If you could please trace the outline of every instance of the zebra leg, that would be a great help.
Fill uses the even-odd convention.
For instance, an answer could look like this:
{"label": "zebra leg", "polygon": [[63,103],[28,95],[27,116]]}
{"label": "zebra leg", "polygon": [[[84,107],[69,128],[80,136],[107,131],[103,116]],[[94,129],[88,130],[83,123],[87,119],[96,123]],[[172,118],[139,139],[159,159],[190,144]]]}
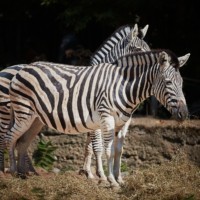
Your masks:
{"label": "zebra leg", "polygon": [[101,182],[104,181],[108,180],[107,179],[104,172],[103,167],[102,161],[103,147],[102,137],[101,130],[99,129],[97,130],[95,130],[95,131],[91,138],[92,142],[93,151],[95,155],[96,161],[96,174],[99,178],[100,183]]}
{"label": "zebra leg", "polygon": [[30,144],[35,137],[41,130],[43,126],[43,124],[36,118],[29,129],[26,132],[20,139],[17,144],[18,155],[17,170],[18,175],[23,178],[24,176],[25,178],[26,173],[30,171],[37,175],[37,173],[32,165],[32,163],[29,157],[28,156],[27,150]]}
{"label": "zebra leg", "polygon": [[2,174],[3,176],[4,170],[4,151],[5,147],[4,142],[4,135],[0,135],[0,174]]}
{"label": "zebra leg", "polygon": [[[25,165],[26,169],[25,170],[25,174],[32,175],[39,175],[34,168],[30,157],[29,158],[28,153],[26,153],[24,160],[25,158]],[[18,169],[18,173],[19,175],[19,171]],[[19,165],[18,168],[19,170]]]}
{"label": "zebra leg", "polygon": [[10,161],[10,171],[12,175],[15,175],[16,171],[17,171],[15,159],[14,151],[17,140],[27,131],[33,122],[35,118],[34,116],[29,113],[29,115],[24,117],[20,116],[18,119],[17,114],[17,112],[15,116],[15,121],[13,125],[5,137],[5,139],[6,147],[8,148]]}
{"label": "zebra leg", "polygon": [[131,117],[121,129],[120,131],[116,132],[115,137],[115,149],[114,166],[114,174],[115,178],[119,184],[123,184],[124,182],[121,175],[121,159],[123,151],[123,145],[127,131],[128,131],[128,128],[131,122]]}
{"label": "zebra leg", "polygon": [[94,179],[94,175],[92,174],[91,167],[92,155],[93,155],[92,140],[91,142],[94,133],[92,132],[88,133],[87,134],[87,139],[85,149],[85,153],[84,162],[83,169],[79,171],[79,174],[84,174],[88,177],[86,178],[93,179]]}
{"label": "zebra leg", "polygon": [[111,187],[119,187],[119,185],[115,179],[113,172],[113,168],[114,152],[114,140],[115,126],[115,122],[113,117],[111,116],[107,117],[102,117],[101,120],[101,128],[104,138],[104,143],[105,151],[107,159],[108,165],[108,176],[107,178],[111,185]]}
{"label": "zebra leg", "polygon": [[0,109],[0,174],[2,174],[3,176],[4,170],[4,162],[5,144],[5,136],[13,122],[11,119],[10,101],[7,100],[5,96],[2,100],[1,98]]}

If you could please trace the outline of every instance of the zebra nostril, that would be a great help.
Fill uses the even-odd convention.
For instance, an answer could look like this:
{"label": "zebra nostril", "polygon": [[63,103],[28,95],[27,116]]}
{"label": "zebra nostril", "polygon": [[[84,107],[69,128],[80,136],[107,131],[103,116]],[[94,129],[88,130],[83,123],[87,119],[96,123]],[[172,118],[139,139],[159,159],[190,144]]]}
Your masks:
{"label": "zebra nostril", "polygon": [[178,120],[183,121],[185,118],[180,111],[177,116],[178,116]]}

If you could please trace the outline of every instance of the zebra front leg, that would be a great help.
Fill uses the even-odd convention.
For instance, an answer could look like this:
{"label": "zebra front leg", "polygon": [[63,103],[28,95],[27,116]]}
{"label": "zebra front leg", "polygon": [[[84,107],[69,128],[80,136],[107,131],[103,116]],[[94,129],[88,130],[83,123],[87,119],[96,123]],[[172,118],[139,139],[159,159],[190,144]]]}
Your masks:
{"label": "zebra front leg", "polygon": [[94,175],[92,174],[91,167],[92,156],[93,154],[92,142],[91,140],[93,136],[91,136],[95,133],[91,132],[89,133],[87,133],[87,139],[85,149],[85,154],[84,161],[83,170],[82,168],[79,172],[79,174],[84,174],[88,177],[86,178],[93,179],[94,179]]}
{"label": "zebra front leg", "polygon": [[108,176],[107,178],[111,185],[111,187],[119,187],[119,185],[115,179],[113,172],[113,167],[114,153],[114,140],[115,126],[115,122],[113,117],[111,116],[107,117],[102,117],[101,120],[101,128],[103,135],[105,151],[107,159],[108,165]]}
{"label": "zebra front leg", "polygon": [[124,138],[122,135],[121,131],[117,132],[116,131],[115,141],[115,145],[114,145],[115,150],[114,163],[114,169],[113,167],[114,172],[114,176],[116,180],[119,184],[123,184],[124,182],[121,175],[121,158],[123,150],[123,146]]}
{"label": "zebra front leg", "polygon": [[115,148],[114,165],[114,174],[115,178],[119,184],[124,184],[124,182],[122,178],[121,171],[121,159],[123,151],[123,145],[127,131],[132,119],[130,118],[121,129],[120,127],[118,132],[118,130],[116,130],[115,139]]}

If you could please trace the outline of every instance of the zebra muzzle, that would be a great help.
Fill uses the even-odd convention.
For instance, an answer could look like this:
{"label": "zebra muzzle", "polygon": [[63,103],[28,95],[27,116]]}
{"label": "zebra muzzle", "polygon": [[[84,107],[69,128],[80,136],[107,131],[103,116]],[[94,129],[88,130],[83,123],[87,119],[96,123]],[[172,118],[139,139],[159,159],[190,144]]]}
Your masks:
{"label": "zebra muzzle", "polygon": [[174,108],[172,111],[173,118],[174,118],[179,121],[183,121],[188,118],[188,113],[189,115],[187,105],[181,100],[180,99],[177,103],[177,108]]}

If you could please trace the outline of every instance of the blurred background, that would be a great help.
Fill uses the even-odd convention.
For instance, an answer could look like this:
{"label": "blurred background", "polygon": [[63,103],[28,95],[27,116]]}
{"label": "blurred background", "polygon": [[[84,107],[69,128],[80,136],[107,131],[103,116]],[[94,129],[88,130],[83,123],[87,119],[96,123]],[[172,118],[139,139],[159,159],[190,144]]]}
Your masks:
{"label": "blurred background", "polygon": [[[181,73],[184,79],[184,91],[191,116],[191,118],[199,118],[200,114],[200,64],[199,60],[200,38],[200,14],[198,0],[166,0],[153,0],[149,1],[141,0],[111,0],[107,1],[103,0],[26,0],[20,0],[16,1],[8,0],[0,0],[0,69],[16,64],[29,63],[38,60],[44,60],[53,62],[80,65],[86,65],[91,55],[102,43],[107,38],[119,27],[123,25],[137,23],[141,28],[149,23],[149,28],[145,40],[149,44],[151,48],[165,48],[171,50],[181,57],[187,53],[192,53],[186,65],[181,69]],[[139,112],[143,114],[152,114],[149,110],[148,106],[142,105]],[[163,110],[158,115],[163,116],[167,115]]]}

